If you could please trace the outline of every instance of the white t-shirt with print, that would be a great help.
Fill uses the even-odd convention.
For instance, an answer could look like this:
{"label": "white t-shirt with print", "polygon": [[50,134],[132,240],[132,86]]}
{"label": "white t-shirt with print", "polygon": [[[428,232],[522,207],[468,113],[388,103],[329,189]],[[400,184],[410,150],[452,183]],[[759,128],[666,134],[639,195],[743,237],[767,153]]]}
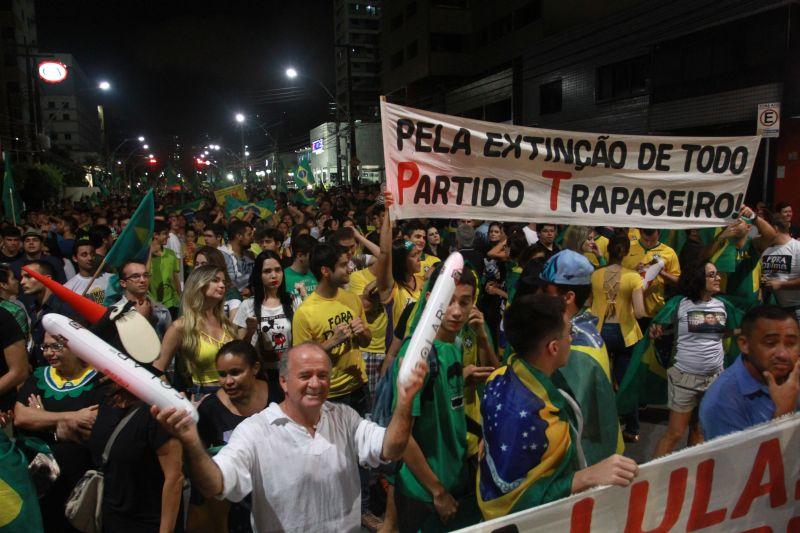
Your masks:
{"label": "white t-shirt with print", "polygon": [[[770,247],[764,251],[761,258],[762,275],[765,280],[778,280],[785,281],[797,279],[800,275],[800,241],[791,238],[787,243]],[[800,307],[800,290],[780,290],[775,292],[776,299],[781,307]]]}
{"label": "white t-shirt with print", "polygon": [[[265,335],[267,341],[271,343],[279,358],[291,345],[292,339],[291,326],[291,322],[286,316],[281,306],[271,307],[267,307],[262,304],[261,309],[261,322],[258,327],[258,334]],[[246,318],[255,316],[254,305],[254,300],[252,297],[244,300],[239,307],[233,321],[235,325],[244,328],[246,327]],[[251,343],[254,347],[258,347],[258,335],[253,335]]]}
{"label": "white t-shirt with print", "polygon": [[719,299],[713,298],[707,302],[694,302],[685,297],[679,304],[678,314],[677,343],[675,358],[675,366],[683,372],[701,375],[710,375],[722,370],[724,357],[723,339],[726,331],[727,317],[725,306]]}

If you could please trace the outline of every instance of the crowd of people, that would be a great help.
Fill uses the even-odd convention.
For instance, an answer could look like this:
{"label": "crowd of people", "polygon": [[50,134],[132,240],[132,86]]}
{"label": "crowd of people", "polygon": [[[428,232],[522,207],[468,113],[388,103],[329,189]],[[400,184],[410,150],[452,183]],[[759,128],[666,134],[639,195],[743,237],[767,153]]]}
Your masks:
{"label": "crowd of people", "polygon": [[[507,223],[481,220],[390,219],[391,194],[367,185],[356,192],[340,189],[318,190],[311,205],[260,187],[249,191],[253,199],[274,198],[276,211],[266,218],[251,210],[236,218],[208,194],[203,205],[187,211],[173,195],[159,200],[148,259],[131,259],[117,269],[101,268],[103,259],[128,223],[135,205],[119,197],[94,207],[66,202],[26,212],[20,226],[4,222],[0,231],[0,424],[0,437],[26,451],[45,531],[76,531],[63,512],[71,491],[89,469],[103,471],[102,531],[359,531],[447,531],[549,502],[600,484],[629,485],[639,470],[624,448],[642,437],[638,412],[653,402],[642,389],[642,353],[651,349],[666,374],[661,401],[649,407],[668,410],[668,427],[651,456],[743,429],[800,409],[800,235],[789,204],[745,206],[727,227],[670,230]],[[148,368],[196,403],[200,421],[174,409],[152,409],[74,354],[65,340],[46,332],[41,318],[54,312],[87,321],[28,269],[104,305],[131,305],[151,323],[161,342],[160,354]],[[405,383],[398,380],[399,368],[443,261],[457,251],[466,263],[427,358]]]}

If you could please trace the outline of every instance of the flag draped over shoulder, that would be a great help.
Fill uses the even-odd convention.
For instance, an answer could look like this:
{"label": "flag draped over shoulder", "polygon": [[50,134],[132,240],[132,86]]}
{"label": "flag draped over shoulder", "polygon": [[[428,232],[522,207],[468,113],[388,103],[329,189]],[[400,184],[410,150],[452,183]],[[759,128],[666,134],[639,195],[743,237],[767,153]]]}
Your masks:
{"label": "flag draped over shoulder", "polygon": [[153,190],[149,189],[126,226],[105,257],[105,263],[113,268],[118,269],[128,260],[139,260],[145,263],[153,236],[155,211]]}
{"label": "flag draped over shoulder", "polygon": [[22,203],[16,191],[15,183],[13,177],[11,167],[11,159],[9,153],[3,152],[4,166],[3,191],[2,198],[5,219],[16,225],[21,224],[21,219]]}
{"label": "flag draped over shoulder", "polygon": [[[670,365],[675,342],[670,343],[668,338],[652,340],[646,331],[644,336],[636,345],[629,365],[618,391],[616,401],[619,414],[624,415],[645,404],[662,405],[667,403],[667,369]],[[675,325],[679,304],[684,297],[679,295],[671,298],[653,319],[651,323],[666,326]],[[724,297],[714,296],[724,303],[727,316],[726,328],[732,330],[740,327],[744,312]],[[730,366],[739,354],[738,344],[730,337],[724,340],[725,354],[724,367]]]}
{"label": "flag draped over shoulder", "polygon": [[508,364],[495,371],[488,379],[481,408],[484,437],[484,455],[479,465],[477,485],[477,499],[483,515],[487,520],[553,501],[570,495],[573,474],[577,469],[575,448],[570,435],[568,409],[564,399],[547,376],[514,355],[509,358]]}
{"label": "flag draped over shoulder", "polygon": [[0,432],[0,531],[7,533],[37,533],[43,531],[40,509],[35,489],[28,473],[28,462],[23,452],[15,446],[1,430]]}

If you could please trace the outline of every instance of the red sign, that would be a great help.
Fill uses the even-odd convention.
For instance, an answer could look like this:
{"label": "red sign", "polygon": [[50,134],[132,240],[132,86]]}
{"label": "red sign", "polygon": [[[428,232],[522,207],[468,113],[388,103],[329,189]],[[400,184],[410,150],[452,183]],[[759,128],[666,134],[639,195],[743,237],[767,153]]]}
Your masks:
{"label": "red sign", "polygon": [[66,65],[58,61],[50,60],[39,62],[38,69],[39,77],[44,81],[48,83],[55,84],[62,82],[67,76],[68,70]]}

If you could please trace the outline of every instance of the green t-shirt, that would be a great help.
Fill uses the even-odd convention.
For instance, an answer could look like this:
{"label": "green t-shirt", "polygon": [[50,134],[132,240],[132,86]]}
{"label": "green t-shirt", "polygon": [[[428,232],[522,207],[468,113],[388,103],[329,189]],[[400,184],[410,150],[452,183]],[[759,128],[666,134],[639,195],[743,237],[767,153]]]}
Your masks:
{"label": "green t-shirt", "polygon": [[[745,312],[759,303],[760,273],[760,253],[753,247],[752,239],[748,237],[742,249],[736,249],[732,241],[728,246],[735,250],[735,258],[733,264],[733,270],[724,274],[725,293],[734,304]],[[718,270],[722,270],[718,264]]]}
{"label": "green t-shirt", "polygon": [[296,309],[304,298],[298,290],[297,285],[301,282],[305,289],[305,297],[309,296],[315,289],[317,285],[317,279],[309,272],[302,274],[297,272],[288,266],[284,271],[286,289],[292,298],[294,308]]}
{"label": "green t-shirt", "polygon": [[[454,344],[434,340],[437,359],[429,362],[431,369],[420,392],[414,397],[411,413],[415,418],[412,434],[422,451],[430,468],[448,492],[456,497],[470,490],[467,467],[467,436],[461,349]],[[432,496],[414,476],[404,463],[397,475],[397,487],[407,496],[423,502],[432,502]],[[392,369],[393,397],[397,397],[396,385],[399,366],[411,339],[406,339],[401,348]]]}
{"label": "green t-shirt", "polygon": [[178,307],[180,303],[180,298],[178,290],[174,283],[173,273],[180,273],[180,264],[178,258],[172,250],[164,248],[161,256],[153,255],[151,259],[151,278],[149,292],[151,298],[162,303],[166,308]]}

